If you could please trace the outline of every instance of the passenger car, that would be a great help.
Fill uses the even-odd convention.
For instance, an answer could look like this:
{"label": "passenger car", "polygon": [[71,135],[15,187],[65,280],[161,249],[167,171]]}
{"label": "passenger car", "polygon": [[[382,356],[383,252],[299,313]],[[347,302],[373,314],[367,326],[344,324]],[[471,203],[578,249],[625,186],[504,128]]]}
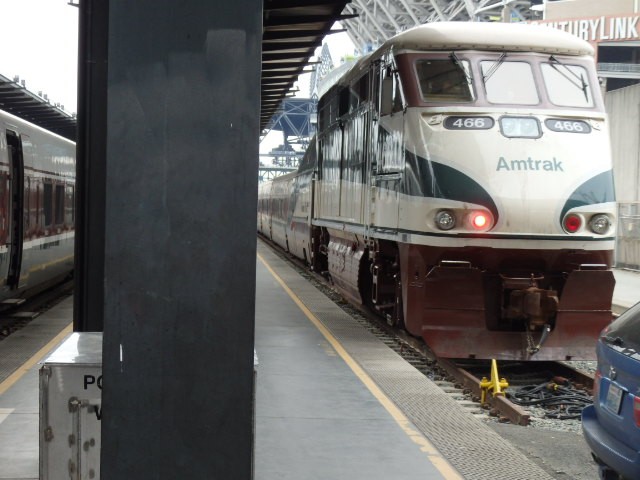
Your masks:
{"label": "passenger car", "polygon": [[623,314],[602,332],[597,344],[598,365],[594,385],[594,403],[583,410],[582,419],[584,436],[596,461],[600,466],[601,479],[640,479],[640,302]]}

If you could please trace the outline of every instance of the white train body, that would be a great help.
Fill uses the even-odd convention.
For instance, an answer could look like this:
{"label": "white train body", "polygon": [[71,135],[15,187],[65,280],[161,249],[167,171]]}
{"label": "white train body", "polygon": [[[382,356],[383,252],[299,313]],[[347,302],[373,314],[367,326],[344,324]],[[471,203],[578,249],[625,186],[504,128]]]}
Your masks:
{"label": "white train body", "polygon": [[[609,321],[614,280],[610,270],[613,253],[616,216],[608,127],[593,59],[592,47],[578,38],[555,30],[527,25],[471,23],[440,23],[421,26],[395,36],[370,56],[360,59],[347,74],[328,88],[319,101],[318,137],[299,172],[262,189],[262,203],[271,190],[287,200],[278,220],[284,229],[277,234],[260,230],[316,268],[327,269],[336,285],[350,298],[378,309],[393,323],[403,323],[412,334],[420,336],[441,356],[518,359],[594,358],[594,338]],[[268,209],[260,208],[264,219],[269,217]],[[299,182],[311,187],[294,189]]]}

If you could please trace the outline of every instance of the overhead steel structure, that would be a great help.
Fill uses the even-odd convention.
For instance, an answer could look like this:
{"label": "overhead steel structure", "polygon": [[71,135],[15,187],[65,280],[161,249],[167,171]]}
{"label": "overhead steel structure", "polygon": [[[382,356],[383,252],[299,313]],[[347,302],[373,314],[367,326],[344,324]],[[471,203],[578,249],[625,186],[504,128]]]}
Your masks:
{"label": "overhead steel structure", "polygon": [[277,177],[297,170],[297,168],[289,167],[269,167],[259,166],[258,179],[259,182],[270,181]]}
{"label": "overhead steel structure", "polygon": [[295,82],[306,66],[311,65],[310,59],[321,44],[323,39],[329,32],[335,21],[344,21],[355,18],[359,13],[342,12],[349,0],[264,0],[263,11],[262,63],[260,130],[264,130]]}
{"label": "overhead steel structure", "polygon": [[277,130],[283,132],[284,141],[284,145],[295,144],[301,145],[307,147],[303,144],[315,133],[315,123],[312,121],[315,116],[317,104],[315,100],[308,98],[287,98],[282,101],[281,106],[276,113],[271,119],[267,126],[268,130]]}
{"label": "overhead steel structure", "polygon": [[321,81],[330,71],[334,69],[334,64],[328,45],[324,43],[319,58],[319,62],[320,62],[311,74],[309,90],[309,97],[318,101],[318,88]]}
{"label": "overhead steel structure", "polygon": [[281,131],[283,136],[283,143],[268,153],[260,156],[272,158],[272,166],[265,166],[260,161],[259,172],[259,181],[269,180],[281,174],[287,173],[297,168],[300,160],[303,156],[311,138],[315,133],[315,123],[317,104],[317,100],[306,98],[285,98],[280,107],[271,119],[260,137],[264,138],[271,130]]}
{"label": "overhead steel structure", "polygon": [[543,3],[543,0],[353,0],[343,11],[344,16],[355,15],[355,17],[341,23],[352,41],[361,54],[371,51],[395,34],[421,24],[442,21],[523,21],[535,18],[536,10],[530,10],[532,6]]}
{"label": "overhead steel structure", "polygon": [[265,0],[263,6],[263,19],[260,128],[262,138],[272,129],[283,130],[284,144],[276,154],[275,166],[259,166],[259,180],[270,179],[277,175],[291,171],[301,155],[289,147],[289,137],[293,137],[293,143],[304,143],[312,134],[313,127],[311,120],[315,112],[315,100],[286,98],[299,76],[305,72],[305,67],[321,63],[310,60],[326,35],[345,30],[330,30],[336,21],[343,21],[355,18],[358,14],[342,13],[345,6],[350,0]]}
{"label": "overhead steel structure", "polygon": [[[361,54],[370,51],[397,33],[421,24],[440,21],[521,21],[539,18],[540,12],[530,8],[552,0],[265,0],[263,15],[261,110],[260,127],[263,132],[300,75],[308,71],[305,67],[319,63],[309,61],[326,34],[345,31]],[[345,30],[331,30],[334,21],[339,21]]]}
{"label": "overhead steel structure", "polygon": [[12,80],[0,74],[0,109],[19,117],[40,127],[46,129],[73,141],[76,141],[76,117],[64,111],[63,106],[51,104],[45,95],[33,93],[26,89],[25,83],[18,78]]}

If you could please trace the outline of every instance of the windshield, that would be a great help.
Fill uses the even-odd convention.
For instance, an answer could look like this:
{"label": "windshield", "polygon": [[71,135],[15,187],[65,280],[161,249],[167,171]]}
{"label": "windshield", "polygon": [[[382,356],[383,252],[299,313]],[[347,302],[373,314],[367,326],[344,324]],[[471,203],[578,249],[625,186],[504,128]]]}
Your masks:
{"label": "windshield", "polygon": [[502,104],[535,105],[539,103],[539,98],[535,83],[531,65],[525,62],[510,61],[506,61],[502,58],[497,61],[484,61],[480,62],[488,102]]}
{"label": "windshield", "polygon": [[638,303],[623,314],[610,325],[603,338],[606,343],[614,344],[621,347],[640,350],[640,303]]}
{"label": "windshield", "polygon": [[469,66],[468,62],[453,56],[447,59],[420,59],[416,61],[416,69],[418,77],[421,94],[424,101],[429,102],[468,102],[474,99],[470,83]]}
{"label": "windshield", "polygon": [[542,72],[546,88],[548,92],[549,98],[552,103],[559,106],[578,107],[593,107],[593,99],[586,70],[582,66],[564,64],[552,57],[552,61],[541,65]]}

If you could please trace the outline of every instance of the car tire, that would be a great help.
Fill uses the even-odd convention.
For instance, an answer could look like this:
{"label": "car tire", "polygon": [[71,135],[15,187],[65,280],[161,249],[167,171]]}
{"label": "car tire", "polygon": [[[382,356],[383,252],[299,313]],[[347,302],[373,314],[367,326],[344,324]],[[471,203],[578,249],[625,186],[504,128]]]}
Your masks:
{"label": "car tire", "polygon": [[605,466],[600,466],[599,471],[601,480],[623,480],[623,479],[618,473],[611,469]]}

